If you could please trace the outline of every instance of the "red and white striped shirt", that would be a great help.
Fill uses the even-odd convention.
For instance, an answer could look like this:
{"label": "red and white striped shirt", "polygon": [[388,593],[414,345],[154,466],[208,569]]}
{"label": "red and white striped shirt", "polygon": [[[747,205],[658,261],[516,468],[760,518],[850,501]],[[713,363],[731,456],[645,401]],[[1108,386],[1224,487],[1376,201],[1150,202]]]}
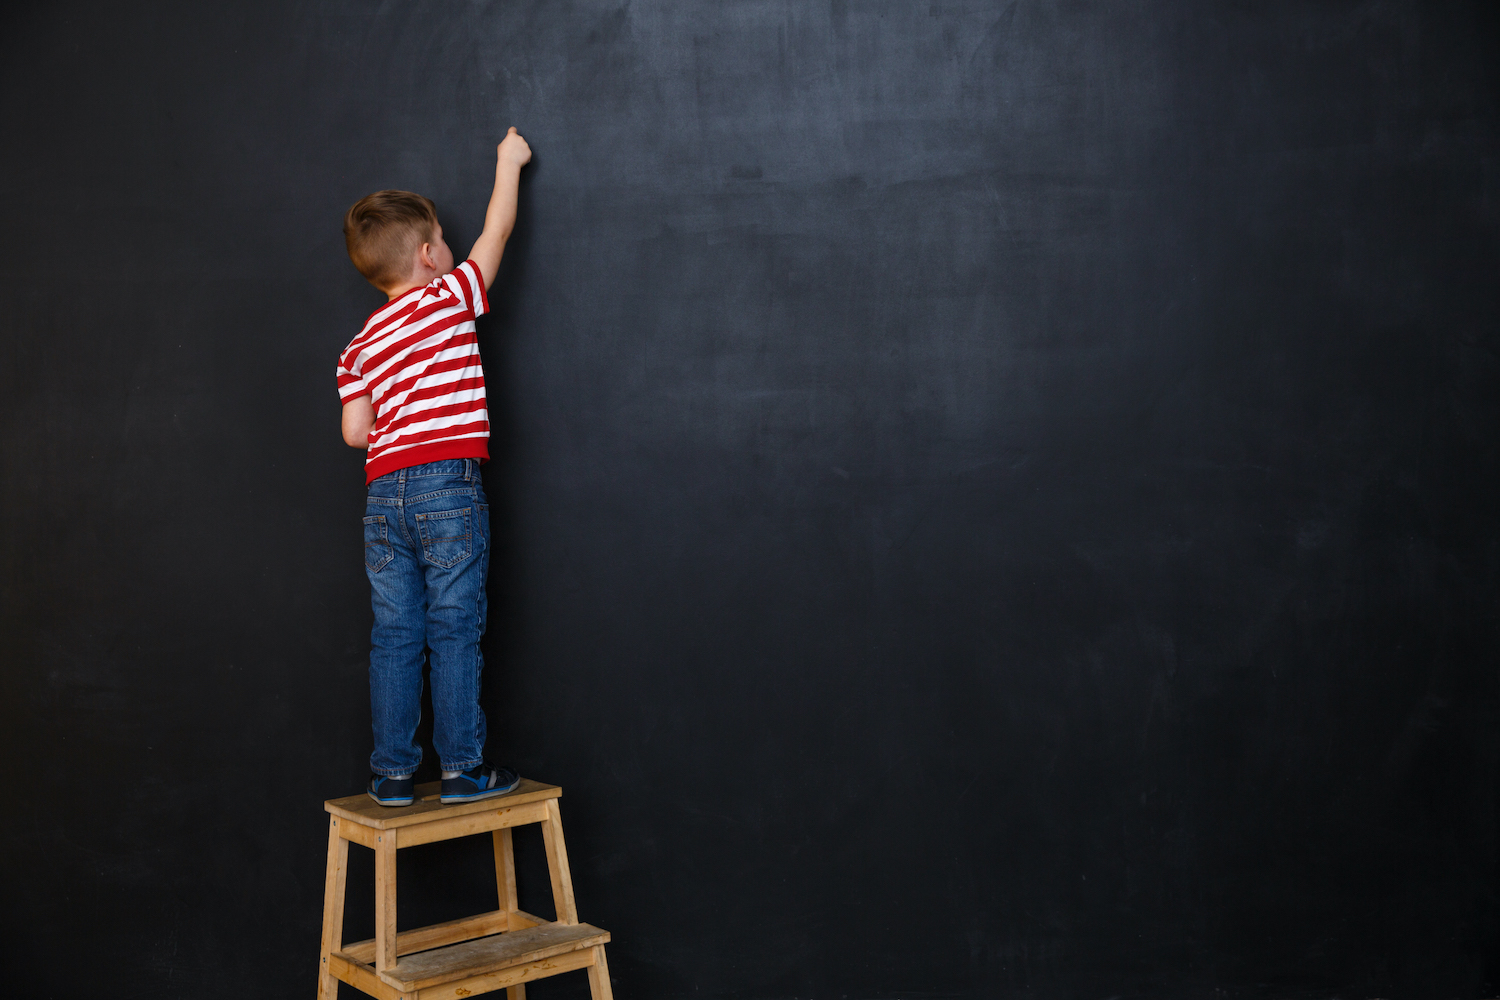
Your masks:
{"label": "red and white striped shirt", "polygon": [[343,403],[370,394],[375,412],[365,466],[367,483],[389,472],[433,461],[461,458],[488,459],[489,427],[483,371],[477,343],[475,318],[489,310],[483,280],[477,265],[469,259],[449,273],[393,299],[370,316],[361,332],[340,355],[337,373],[339,394]]}

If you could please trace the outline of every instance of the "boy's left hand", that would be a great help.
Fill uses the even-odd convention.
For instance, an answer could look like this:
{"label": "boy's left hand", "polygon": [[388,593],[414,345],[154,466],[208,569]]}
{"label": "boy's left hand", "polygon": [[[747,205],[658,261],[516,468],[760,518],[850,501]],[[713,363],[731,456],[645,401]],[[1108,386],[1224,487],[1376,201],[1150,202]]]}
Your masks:
{"label": "boy's left hand", "polygon": [[515,127],[511,127],[503,140],[497,148],[497,163],[504,165],[522,166],[530,161],[532,155],[529,145],[519,134]]}

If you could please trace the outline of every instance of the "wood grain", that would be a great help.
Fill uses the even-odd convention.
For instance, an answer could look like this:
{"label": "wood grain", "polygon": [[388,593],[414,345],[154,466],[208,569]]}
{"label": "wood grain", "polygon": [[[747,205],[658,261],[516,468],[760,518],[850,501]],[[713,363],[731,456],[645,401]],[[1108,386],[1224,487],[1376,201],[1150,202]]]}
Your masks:
{"label": "wood grain", "polygon": [[376,858],[376,915],[375,964],[377,972],[392,968],[397,962],[397,890],[396,869],[397,847],[394,839],[387,834],[378,835],[375,848]]}
{"label": "wood grain", "polygon": [[561,825],[558,803],[555,798],[546,800],[547,818],[542,825],[556,912],[557,922],[563,924],[577,924],[577,916],[569,863]]}
{"label": "wood grain", "polygon": [[592,960],[592,948],[610,940],[609,932],[590,925],[550,923],[535,927],[456,944],[404,957],[392,968],[378,971],[382,980],[396,989],[408,992],[506,969],[569,953],[582,952],[585,958],[578,968]]}
{"label": "wood grain", "polygon": [[[511,929],[511,914],[497,910],[397,933],[396,951],[397,957],[476,938],[488,936]],[[374,938],[345,945],[341,950],[349,957],[360,962],[373,963],[378,944]]]}
{"label": "wood grain", "polygon": [[318,1000],[337,1000],[337,978],[330,967],[329,958],[331,954],[340,950],[342,945],[344,907],[347,871],[348,843],[341,835],[338,817],[330,816],[329,837],[325,875],[325,899],[321,940],[321,951],[318,992]]}

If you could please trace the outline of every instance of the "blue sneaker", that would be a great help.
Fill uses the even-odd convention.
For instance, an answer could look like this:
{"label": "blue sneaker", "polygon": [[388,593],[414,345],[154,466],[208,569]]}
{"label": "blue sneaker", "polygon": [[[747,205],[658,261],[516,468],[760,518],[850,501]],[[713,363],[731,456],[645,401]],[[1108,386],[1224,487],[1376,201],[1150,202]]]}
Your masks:
{"label": "blue sneaker", "polygon": [[394,807],[411,805],[414,800],[414,776],[399,778],[372,774],[369,786],[367,790],[369,796],[382,806]]}
{"label": "blue sneaker", "polygon": [[442,778],[439,801],[449,804],[473,801],[500,795],[514,790],[519,786],[521,779],[513,770],[505,767],[495,767],[486,762],[452,778]]}

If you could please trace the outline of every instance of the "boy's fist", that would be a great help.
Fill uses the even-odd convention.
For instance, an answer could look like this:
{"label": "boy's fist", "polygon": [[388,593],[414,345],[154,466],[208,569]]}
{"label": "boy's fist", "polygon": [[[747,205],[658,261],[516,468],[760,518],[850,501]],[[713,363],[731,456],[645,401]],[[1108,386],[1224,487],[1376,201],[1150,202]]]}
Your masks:
{"label": "boy's fist", "polygon": [[497,148],[497,159],[500,164],[507,164],[519,167],[528,163],[531,158],[531,151],[529,146],[519,134],[515,127],[511,127],[503,140]]}

